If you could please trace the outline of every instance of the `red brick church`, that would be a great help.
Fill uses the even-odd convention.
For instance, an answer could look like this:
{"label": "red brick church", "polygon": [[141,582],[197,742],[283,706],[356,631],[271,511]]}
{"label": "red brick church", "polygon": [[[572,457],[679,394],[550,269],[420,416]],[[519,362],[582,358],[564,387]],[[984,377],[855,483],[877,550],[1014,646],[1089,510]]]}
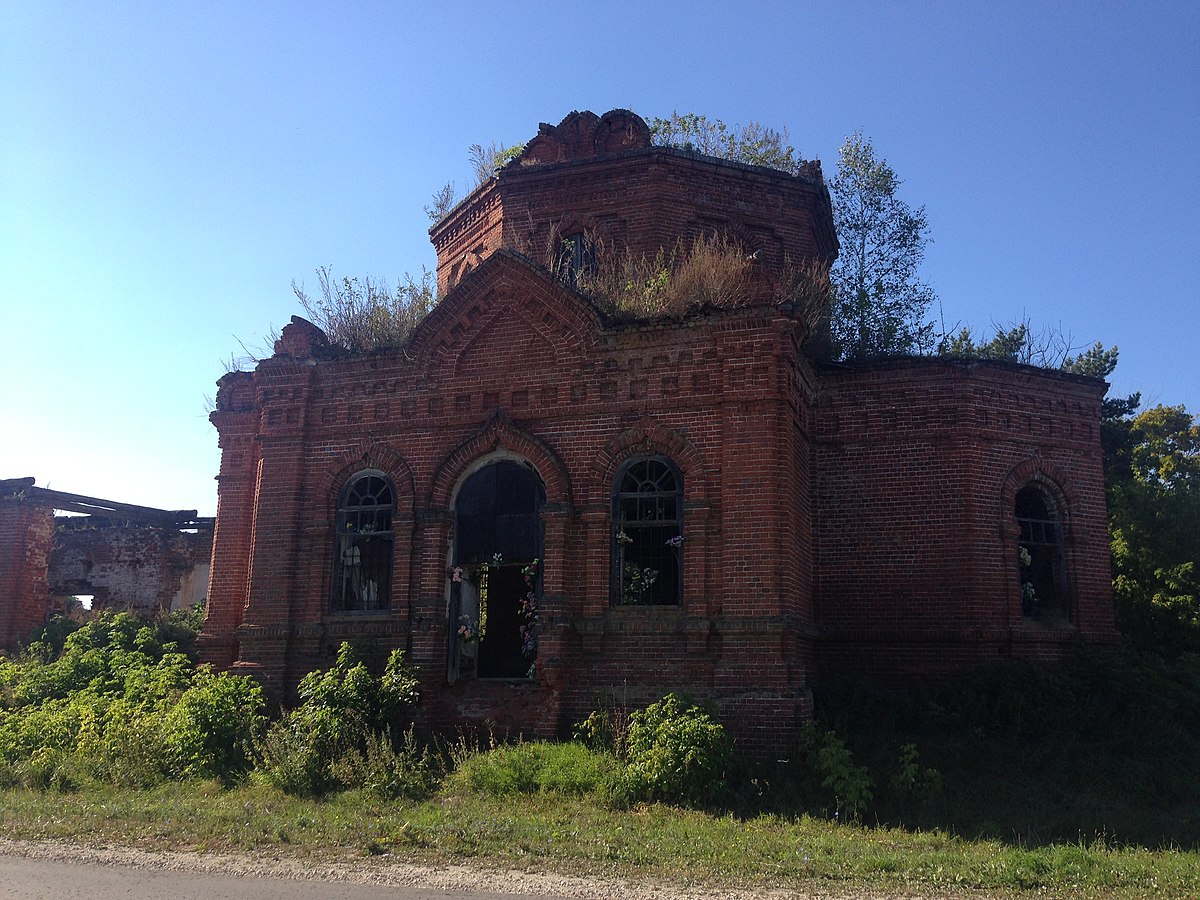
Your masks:
{"label": "red brick church", "polygon": [[[897,675],[936,672],[1016,658],[1054,658],[1079,642],[1115,642],[1099,429],[1101,380],[1005,363],[924,358],[848,366],[824,358],[821,321],[771,289],[787,265],[833,262],[839,247],[819,162],[791,174],[654,145],[641,118],[618,109],[605,114],[573,113],[556,126],[543,125],[523,151],[431,228],[442,300],[400,349],[354,354],[332,348],[317,326],[293,318],[267,360],[221,379],[215,413],[222,457],[204,652],[211,661],[258,675],[283,698],[306,671],[328,665],[341,641],[361,639],[381,650],[404,647],[422,672],[425,725],[490,724],[532,735],[558,735],[611,694],[634,706],[676,689],[711,702],[745,748],[762,752],[786,747],[811,709],[810,680],[822,671]],[[571,279],[594,245],[647,255],[702,234],[731,235],[754,261],[756,291],[743,304],[648,321],[627,321],[604,313]],[[567,248],[558,271],[532,261],[528,247]]]}

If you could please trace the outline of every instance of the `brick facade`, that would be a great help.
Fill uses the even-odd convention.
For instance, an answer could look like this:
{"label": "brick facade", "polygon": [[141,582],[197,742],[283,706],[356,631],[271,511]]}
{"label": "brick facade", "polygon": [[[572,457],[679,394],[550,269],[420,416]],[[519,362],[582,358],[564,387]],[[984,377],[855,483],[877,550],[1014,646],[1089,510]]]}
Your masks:
{"label": "brick facade", "polygon": [[[646,324],[616,323],[534,261],[537,247],[580,232],[608,245],[648,252],[695,234],[725,232],[755,254],[759,285],[771,285],[786,265],[831,261],[836,252],[828,194],[815,163],[796,176],[651,146],[642,120],[621,109],[601,117],[579,112],[541,130],[524,152],[431,229],[444,298],[401,350],[352,355],[335,352],[315,326],[295,318],[256,371],[223,377],[214,414],[222,455],[204,653],[217,664],[256,674],[283,699],[305,672],[330,663],[340,641],[368,637],[379,651],[402,646],[422,671],[424,725],[491,724],[533,735],[558,735],[609,694],[633,706],[676,688],[712,700],[747,749],[783,750],[811,709],[808,681],[818,666],[900,673],[975,664],[1002,656],[1055,655],[1079,639],[1114,640],[1098,428],[1103,382],[1014,366],[915,361],[852,370],[812,358],[810,324],[800,312],[758,296],[750,305]],[[485,470],[499,473],[508,463],[536,473],[539,619],[535,672],[481,678],[483,645],[457,639],[458,613],[475,602],[499,616],[502,585],[516,572],[488,568],[467,559],[468,496]],[[1067,578],[1056,617],[1023,616],[1016,494],[1038,484],[1062,521]],[[625,514],[619,486],[645,463],[673,473],[661,519],[634,522],[657,548],[658,603],[630,603],[621,542],[637,545],[614,517]],[[386,517],[365,521],[349,496],[355,484],[387,492]],[[497,545],[521,530],[518,516],[495,520]],[[682,554],[678,596],[665,599],[673,553]],[[368,560],[390,546],[388,566]]]}

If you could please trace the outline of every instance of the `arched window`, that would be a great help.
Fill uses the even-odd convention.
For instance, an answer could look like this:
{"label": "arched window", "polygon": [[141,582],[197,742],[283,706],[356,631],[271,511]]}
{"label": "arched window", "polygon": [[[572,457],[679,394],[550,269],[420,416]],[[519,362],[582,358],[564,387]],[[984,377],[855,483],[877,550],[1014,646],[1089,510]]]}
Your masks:
{"label": "arched window", "polygon": [[337,537],[335,545],[332,610],[347,612],[385,610],[390,608],[393,538],[392,526],[395,500],[394,489],[384,473],[376,470],[364,470],[351,478],[342,493],[337,516]]}
{"label": "arched window", "polygon": [[1067,585],[1063,545],[1063,526],[1053,501],[1037,484],[1028,484],[1017,493],[1015,501],[1015,516],[1019,531],[1018,565],[1022,599],[1022,614],[1031,618],[1067,618]]}
{"label": "arched window", "polygon": [[668,459],[659,455],[633,458],[623,465],[617,474],[613,495],[612,567],[613,605],[675,605],[681,602],[683,541],[682,532],[683,481],[678,468]]}

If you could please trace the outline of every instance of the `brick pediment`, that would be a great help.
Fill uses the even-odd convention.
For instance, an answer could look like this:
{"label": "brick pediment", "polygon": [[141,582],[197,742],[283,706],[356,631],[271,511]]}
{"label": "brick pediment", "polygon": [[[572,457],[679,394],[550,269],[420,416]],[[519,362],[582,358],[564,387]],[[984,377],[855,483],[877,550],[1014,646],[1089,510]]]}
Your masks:
{"label": "brick pediment", "polygon": [[599,318],[582,297],[570,291],[545,272],[515,254],[502,251],[490,257],[446,297],[418,329],[410,346],[419,369],[462,377],[474,371],[504,372],[506,360],[522,370],[540,364],[551,365],[577,356],[593,343],[593,337],[600,327]]}
{"label": "brick pediment", "polygon": [[538,165],[583,159],[635,149],[649,147],[652,141],[649,128],[641,117],[627,109],[613,109],[601,116],[588,111],[570,113],[556,126],[544,123],[539,126],[539,132],[527,145],[515,164],[524,165]]}

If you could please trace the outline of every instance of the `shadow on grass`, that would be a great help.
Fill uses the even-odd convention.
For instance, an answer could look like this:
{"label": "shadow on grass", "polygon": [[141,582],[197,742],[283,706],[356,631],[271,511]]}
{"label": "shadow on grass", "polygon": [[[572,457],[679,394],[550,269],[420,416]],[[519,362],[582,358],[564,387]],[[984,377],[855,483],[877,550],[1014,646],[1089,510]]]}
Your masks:
{"label": "shadow on grass", "polygon": [[[1200,657],[1184,656],[1174,660],[1134,652],[1106,655],[1083,652],[1059,667],[1008,666],[935,681],[914,680],[900,686],[856,679],[817,685],[818,729],[834,730],[871,775],[873,797],[860,814],[863,822],[945,831],[967,838],[989,838],[1024,847],[1099,841],[1107,845],[1200,850]],[[811,745],[787,761],[748,769],[735,789],[734,811],[748,815],[765,811],[785,814],[846,815]],[[911,743],[918,749],[919,761],[903,758],[902,747]]]}

